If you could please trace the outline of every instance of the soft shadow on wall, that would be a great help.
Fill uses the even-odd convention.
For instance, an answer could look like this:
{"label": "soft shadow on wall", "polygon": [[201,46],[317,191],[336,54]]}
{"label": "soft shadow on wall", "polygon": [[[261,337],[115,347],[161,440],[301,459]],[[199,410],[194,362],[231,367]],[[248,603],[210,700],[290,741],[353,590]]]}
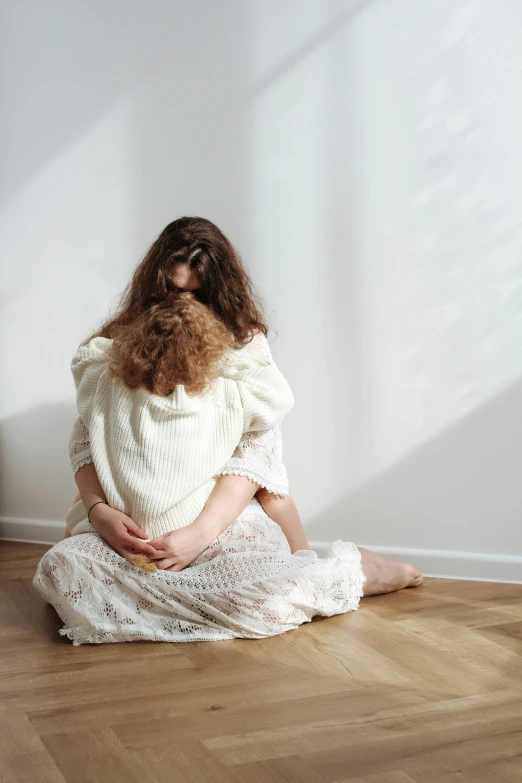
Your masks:
{"label": "soft shadow on wall", "polygon": [[[409,559],[428,573],[437,575],[522,582],[522,556],[513,546],[522,524],[522,486],[519,461],[505,458],[522,440],[522,419],[520,412],[522,397],[522,381],[517,381],[488,402],[409,453],[401,460],[325,508],[307,524],[308,537],[319,552],[343,530],[342,537],[400,560]],[[440,543],[439,551],[432,546],[434,528]]]}

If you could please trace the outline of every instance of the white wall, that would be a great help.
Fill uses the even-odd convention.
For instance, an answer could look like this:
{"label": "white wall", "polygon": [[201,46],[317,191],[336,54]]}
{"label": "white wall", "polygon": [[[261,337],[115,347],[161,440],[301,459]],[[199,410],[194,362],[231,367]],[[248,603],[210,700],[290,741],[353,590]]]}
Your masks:
{"label": "white wall", "polygon": [[410,557],[431,572],[522,580],[521,484],[518,477],[522,434],[522,188],[522,108],[522,7],[514,0],[437,0],[425,5],[412,0],[182,0],[72,3],[8,0],[3,28],[3,188],[1,198],[1,527],[3,535],[38,538],[38,520],[62,522],[75,492],[66,447],[75,414],[70,360],[78,344],[112,307],[142,253],[168,221],[183,214],[201,214],[217,222],[238,246],[268,306],[274,331],[273,352],[295,391],[297,404],[284,425],[285,457],[292,490],[311,540],[325,542],[339,537]]}

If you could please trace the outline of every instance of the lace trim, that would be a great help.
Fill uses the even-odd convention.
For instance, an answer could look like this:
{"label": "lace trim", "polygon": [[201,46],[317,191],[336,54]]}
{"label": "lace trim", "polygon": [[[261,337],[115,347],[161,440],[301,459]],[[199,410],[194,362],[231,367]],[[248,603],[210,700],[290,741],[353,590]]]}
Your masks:
{"label": "lace trim", "polygon": [[91,455],[86,455],[76,460],[73,460],[72,464],[73,470],[73,477],[77,473],[79,469],[85,465],[90,463],[93,461]]}
{"label": "lace trim", "polygon": [[[364,585],[367,580],[362,568],[362,558],[361,551],[355,543],[338,539],[328,545],[326,556],[327,559],[336,558],[341,562],[349,566],[352,573],[352,582],[353,596],[357,603],[357,608],[364,595]],[[308,550],[298,550],[305,552]]]}
{"label": "lace trim", "polygon": [[272,361],[272,356],[268,341],[264,334],[261,332],[256,332],[252,338],[248,343],[244,344],[242,350],[246,353],[268,359]]}
{"label": "lace trim", "polygon": [[221,470],[218,475],[237,475],[249,478],[257,484],[271,493],[280,496],[289,496],[289,492],[288,488],[268,482],[260,475],[251,470],[236,468],[229,468]]}
{"label": "lace trim", "polygon": [[80,468],[92,461],[90,446],[89,434],[88,429],[81,417],[78,417],[74,423],[69,441],[69,455],[71,464],[73,471],[74,476]]}

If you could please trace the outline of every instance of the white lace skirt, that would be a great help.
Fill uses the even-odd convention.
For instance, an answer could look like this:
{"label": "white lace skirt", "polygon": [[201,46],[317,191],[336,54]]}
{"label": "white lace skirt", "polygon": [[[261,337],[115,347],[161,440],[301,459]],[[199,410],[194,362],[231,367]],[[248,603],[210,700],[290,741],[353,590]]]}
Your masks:
{"label": "white lace skirt", "polygon": [[330,616],[357,609],[363,593],[364,578],[359,549],[353,544],[339,540],[331,544],[326,557],[320,559],[315,552],[304,550],[291,554],[288,543],[279,526],[263,512],[252,516],[244,513],[216,539],[191,565],[179,572],[159,571],[147,574],[119,555],[95,532],[80,534],[64,540],[52,547],[39,562],[33,582],[34,587],[56,610],[65,625],[59,632],[71,639],[74,645],[141,640],[180,642],[217,640],[236,638],[263,638],[283,633],[311,620],[314,615]]}

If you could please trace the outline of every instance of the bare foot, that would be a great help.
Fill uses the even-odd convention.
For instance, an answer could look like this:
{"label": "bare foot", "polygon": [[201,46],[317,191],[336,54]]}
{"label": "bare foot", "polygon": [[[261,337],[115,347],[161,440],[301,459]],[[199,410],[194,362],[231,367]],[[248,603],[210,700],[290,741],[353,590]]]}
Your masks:
{"label": "bare foot", "polygon": [[366,577],[366,581],[363,586],[364,596],[388,593],[408,587],[416,587],[422,584],[424,579],[420,571],[414,566],[410,564],[393,560],[377,554],[359,546],[363,572]]}

